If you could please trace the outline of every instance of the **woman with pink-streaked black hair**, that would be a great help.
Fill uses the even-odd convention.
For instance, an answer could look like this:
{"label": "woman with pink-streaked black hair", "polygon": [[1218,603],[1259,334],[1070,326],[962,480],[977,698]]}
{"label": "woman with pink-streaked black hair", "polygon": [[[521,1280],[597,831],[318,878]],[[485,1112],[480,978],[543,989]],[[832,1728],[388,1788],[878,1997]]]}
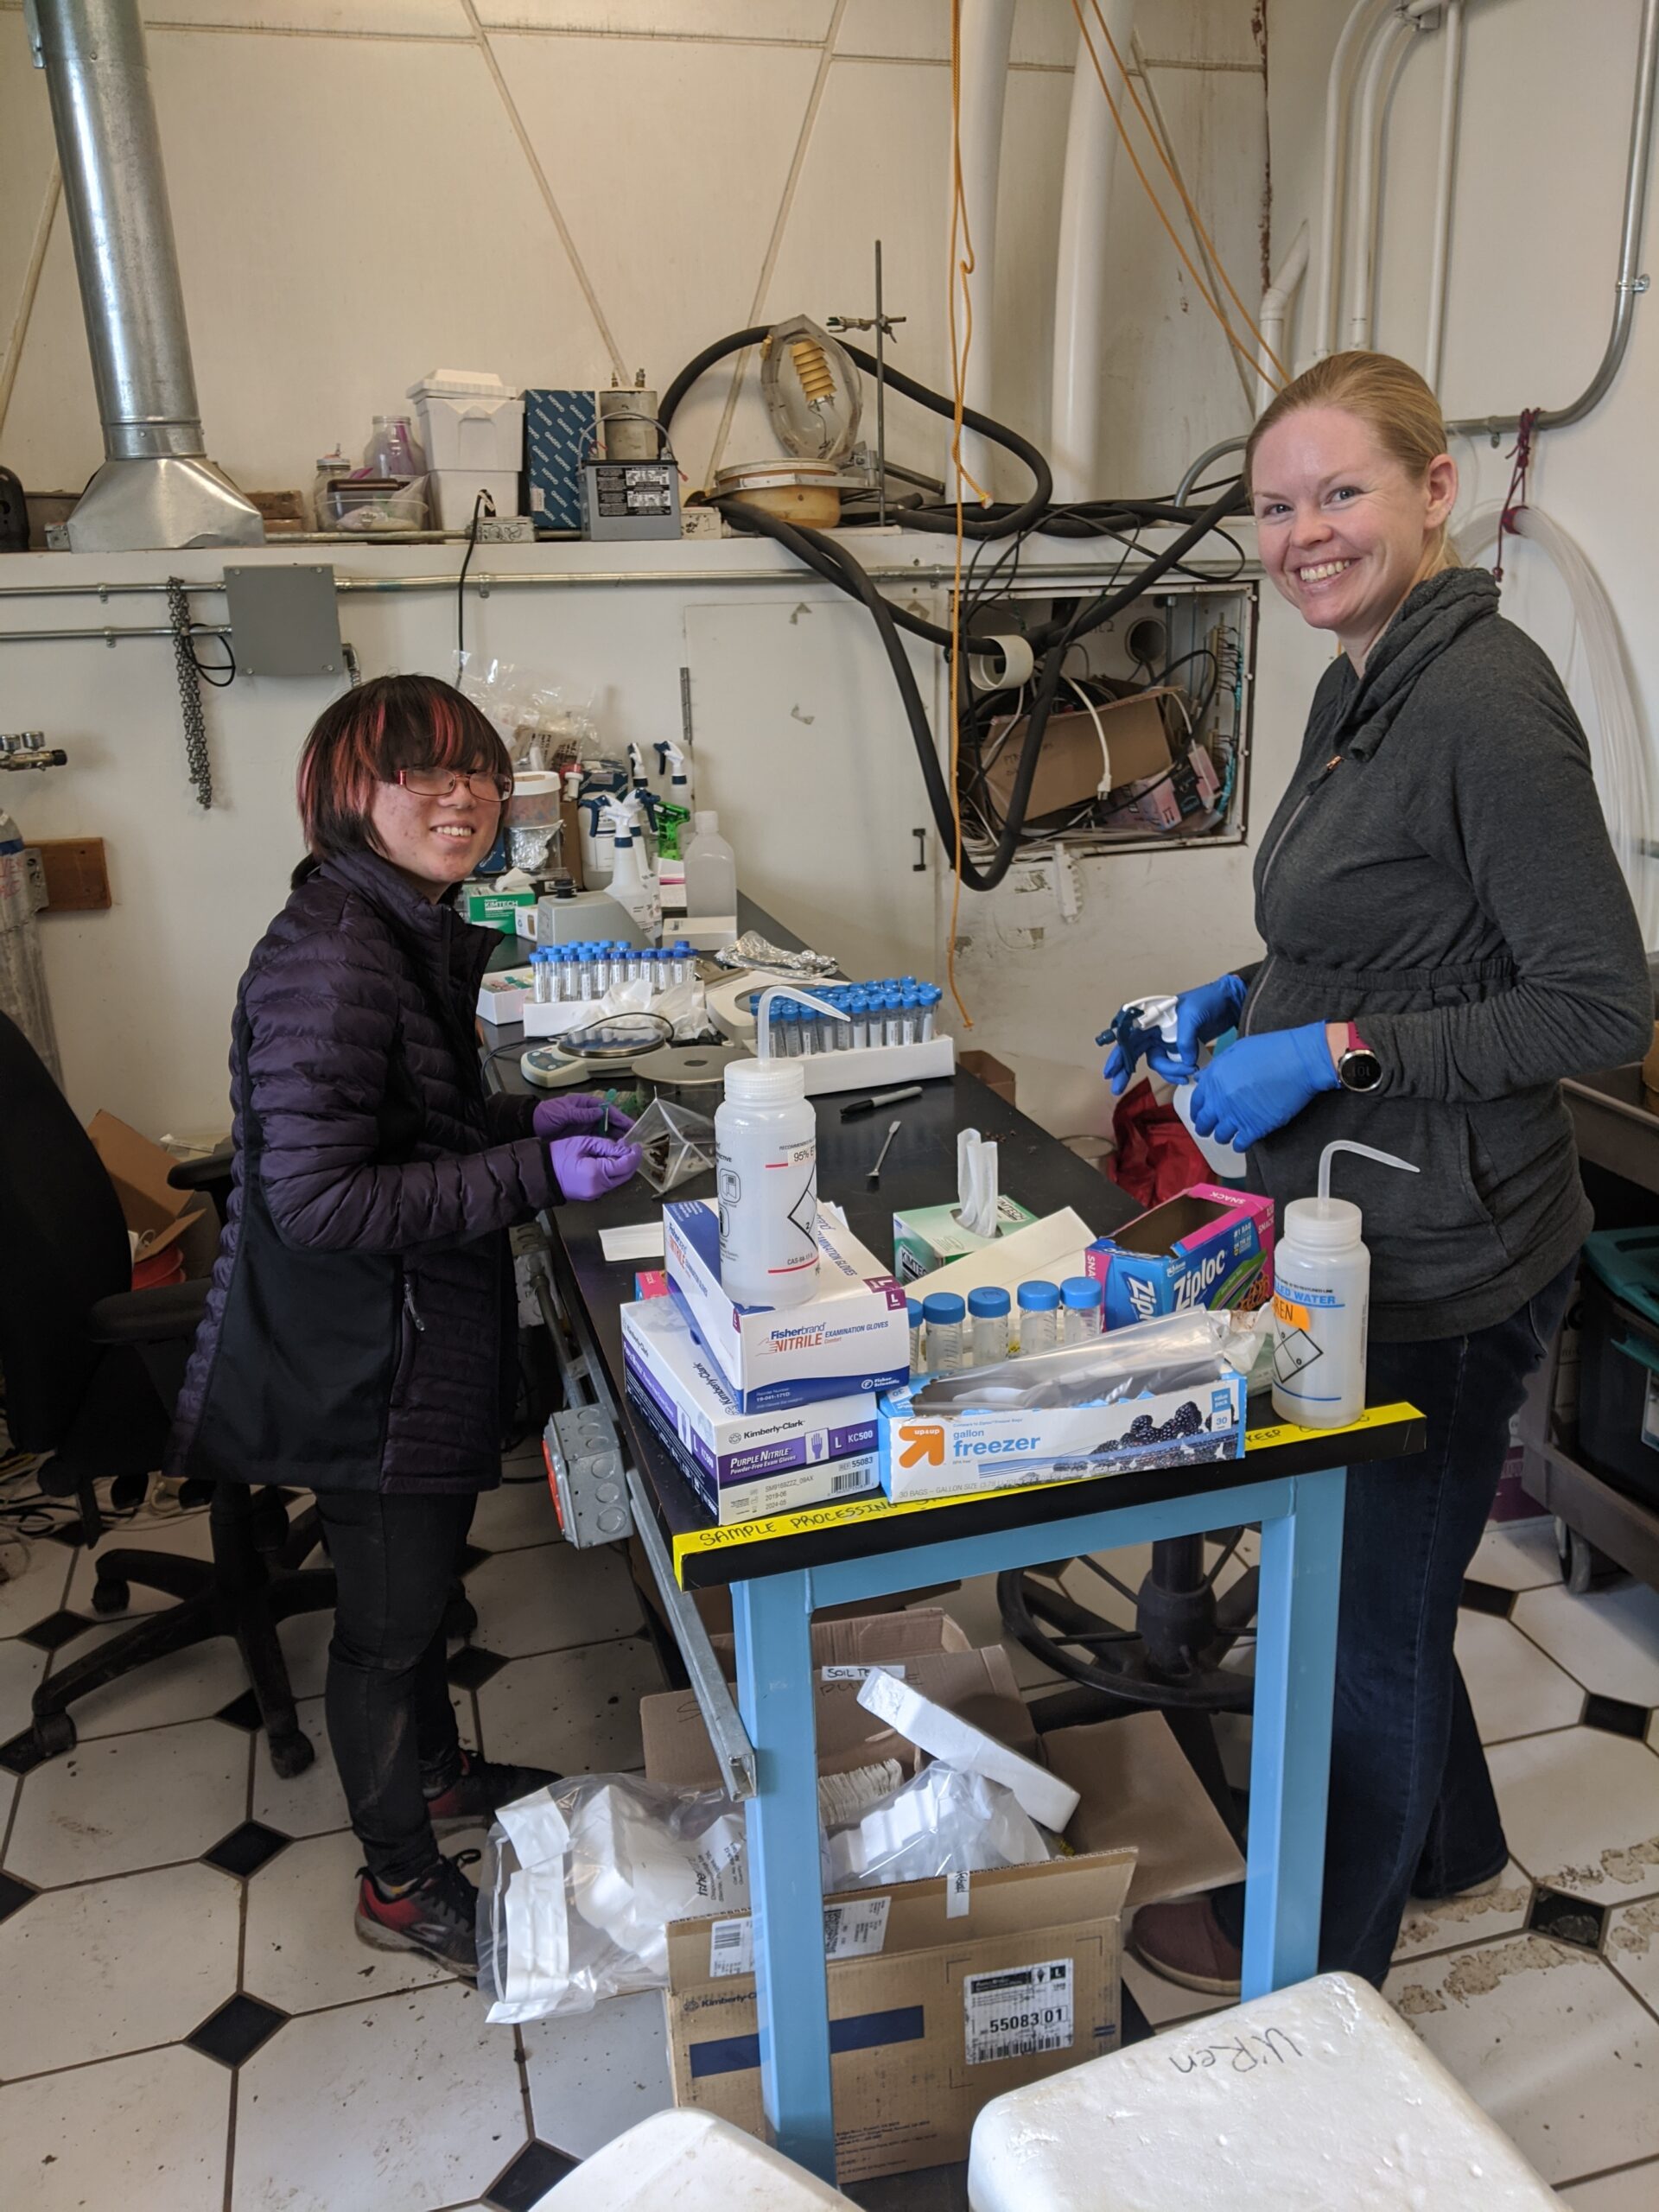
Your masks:
{"label": "woman with pink-streaked black hair", "polygon": [[313,1489],[339,1586],[325,1700],[331,1745],[365,1862],[355,1907],[358,1936],[377,1948],[416,1948],[467,1975],[475,1972],[475,1891],[435,1834],[486,1822],[497,1808],[553,1778],[544,1770],[492,1764],[461,1748],[447,1683],[442,1616],[480,1491],[495,1486],[516,1379],[516,1310],[508,1227],[561,1198],[594,1198],[638,1170],[639,1147],[598,1134],[601,1102],[570,1093],[540,1102],[486,1093],[473,1021],[480,980],[499,939],[454,913],[454,891],[493,844],[512,774],[501,740],[474,704],[436,678],[377,678],[333,702],[309,733],[299,766],[298,801],[309,853],[286,905],[255,950],[238,994],[231,1059],[235,1163],[227,1223],[167,1458],[175,1475]]}

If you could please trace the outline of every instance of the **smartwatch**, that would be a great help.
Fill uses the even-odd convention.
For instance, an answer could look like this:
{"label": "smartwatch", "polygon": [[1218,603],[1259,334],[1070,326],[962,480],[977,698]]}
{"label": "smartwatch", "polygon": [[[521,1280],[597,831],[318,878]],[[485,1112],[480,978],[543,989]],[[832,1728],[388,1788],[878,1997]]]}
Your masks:
{"label": "smartwatch", "polygon": [[1366,1093],[1375,1091],[1382,1080],[1382,1068],[1377,1055],[1363,1043],[1354,1023],[1347,1024],[1347,1046],[1337,1059],[1337,1071],[1342,1087],[1351,1091]]}

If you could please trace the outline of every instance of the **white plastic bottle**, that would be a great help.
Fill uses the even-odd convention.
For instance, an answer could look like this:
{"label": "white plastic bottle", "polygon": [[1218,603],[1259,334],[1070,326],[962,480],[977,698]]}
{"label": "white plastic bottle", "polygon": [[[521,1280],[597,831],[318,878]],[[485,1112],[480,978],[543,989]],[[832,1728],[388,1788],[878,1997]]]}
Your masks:
{"label": "white plastic bottle", "polygon": [[703,810],[694,815],[695,835],[683,852],[688,917],[693,918],[729,916],[736,910],[736,860],[731,846],[718,835],[718,816],[714,810]]}
{"label": "white plastic bottle", "polygon": [[1274,1350],[1273,1402],[1281,1419],[1314,1429],[1341,1427],[1356,1421],[1364,1408],[1370,1256],[1361,1238],[1362,1214],[1358,1205],[1330,1196],[1331,1163],[1336,1153],[1351,1153],[1414,1174],[1414,1164],[1363,1144],[1339,1140],[1326,1146],[1321,1156],[1318,1196],[1288,1202],[1274,1255]]}
{"label": "white plastic bottle", "polygon": [[817,1122],[805,1093],[805,1066],[801,1059],[770,1058],[769,988],[758,1009],[756,1058],[732,1062],[724,1071],[724,1099],[715,1117],[721,1287],[734,1303],[773,1308],[801,1304],[816,1294],[819,1260],[816,1235]]}
{"label": "white plastic bottle", "polygon": [[630,810],[620,806],[605,810],[614,832],[613,871],[608,888],[610,895],[627,913],[637,927],[653,943],[660,931],[661,912],[658,880],[644,865],[639,846],[635,842]]}

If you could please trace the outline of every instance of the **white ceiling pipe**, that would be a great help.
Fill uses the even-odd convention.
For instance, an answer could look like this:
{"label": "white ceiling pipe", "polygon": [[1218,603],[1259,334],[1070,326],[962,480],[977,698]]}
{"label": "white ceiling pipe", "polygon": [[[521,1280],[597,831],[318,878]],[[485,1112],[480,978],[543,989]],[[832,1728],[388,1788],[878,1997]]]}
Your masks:
{"label": "white ceiling pipe", "polygon": [[[1265,346],[1283,360],[1285,352],[1284,337],[1290,308],[1305,276],[1310,257],[1310,227],[1306,219],[1298,229],[1291,247],[1269,287],[1262,293],[1258,320]],[[1257,383],[1256,407],[1258,413],[1267,406],[1277,387],[1265,364]]]}
{"label": "white ceiling pipe", "polygon": [[1465,45],[1464,0],[1446,0],[1441,106],[1433,251],[1429,290],[1429,315],[1425,350],[1424,376],[1431,387],[1438,391],[1443,359],[1453,199]]}
{"label": "white ceiling pipe", "polygon": [[[1063,181],[1056,279],[1049,451],[1057,501],[1086,499],[1098,490],[1103,361],[1105,349],[1106,273],[1116,129],[1096,74],[1087,32],[1080,29],[1074,69]],[[1103,0],[1102,14],[1120,54],[1127,51],[1133,26],[1134,0]],[[1094,49],[1116,100],[1128,98],[1124,80],[1096,28]]]}
{"label": "white ceiling pipe", "polygon": [[1355,0],[1338,38],[1327,78],[1317,290],[1311,327],[1312,349],[1304,365],[1336,350],[1346,175],[1346,152],[1352,80],[1357,55],[1370,30],[1376,26],[1393,0]]}
{"label": "white ceiling pipe", "polygon": [[[965,0],[962,16],[963,35],[960,142],[963,202],[974,266],[965,283],[972,310],[972,340],[967,364],[964,396],[967,405],[993,417],[994,317],[997,209],[1005,99],[1016,0]],[[964,474],[991,496],[995,448],[979,434],[963,429],[961,448]],[[958,259],[966,258],[964,241],[958,238]]]}
{"label": "white ceiling pipe", "polygon": [[1371,346],[1379,232],[1382,154],[1387,111],[1409,42],[1420,26],[1403,13],[1384,21],[1367,53],[1359,83],[1354,169],[1353,254],[1348,273],[1349,295],[1346,344],[1351,348],[1368,350]]}

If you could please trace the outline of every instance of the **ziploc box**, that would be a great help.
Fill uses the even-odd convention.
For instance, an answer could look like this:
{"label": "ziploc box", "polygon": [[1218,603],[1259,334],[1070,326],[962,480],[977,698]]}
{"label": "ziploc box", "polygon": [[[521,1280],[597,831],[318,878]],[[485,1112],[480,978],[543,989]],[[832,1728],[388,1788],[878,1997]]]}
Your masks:
{"label": "ziploc box", "polygon": [[627,1387],[658,1427],[703,1504],[719,1525],[742,1522],[874,1490],[878,1485],[876,1402],[868,1393],[814,1402],[807,1407],[746,1414],[737,1408],[722,1377],[672,1298],[656,1298],[620,1308]]}
{"label": "ziploc box", "polygon": [[1090,1406],[1060,1406],[1006,1410],[978,1407],[918,1409],[915,1400],[925,1397],[925,1381],[884,1395],[880,1408],[880,1484],[893,1503],[944,1497],[1022,1484],[1239,1458],[1244,1452],[1247,1386],[1243,1376],[1235,1374],[1194,1388]]}
{"label": "ziploc box", "polygon": [[815,1227],[820,1257],[817,1293],[806,1302],[786,1307],[744,1306],[733,1301],[720,1286],[718,1210],[712,1199],[669,1203],[664,1207],[665,1262],[671,1294],[678,1300],[693,1331],[711,1353],[740,1411],[753,1413],[889,1389],[909,1379],[909,1344],[906,1300],[902,1289],[826,1206],[817,1209]]}
{"label": "ziploc box", "polygon": [[1272,1295],[1274,1218],[1272,1201],[1262,1196],[1217,1185],[1198,1185],[1132,1220],[1111,1236],[1097,1239],[1084,1254],[1087,1274],[1103,1284],[1103,1328],[1112,1329],[1194,1307],[1250,1309],[1266,1304]]}

